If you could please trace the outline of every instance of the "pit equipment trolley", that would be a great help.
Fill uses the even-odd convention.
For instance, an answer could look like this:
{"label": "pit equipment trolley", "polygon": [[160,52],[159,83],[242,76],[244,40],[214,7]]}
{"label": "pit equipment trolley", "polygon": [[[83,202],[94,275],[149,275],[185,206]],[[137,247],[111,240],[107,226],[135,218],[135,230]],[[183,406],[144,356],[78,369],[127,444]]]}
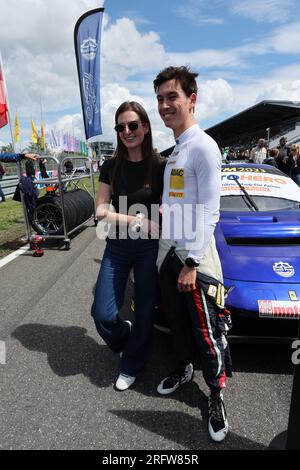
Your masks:
{"label": "pit equipment trolley", "polygon": [[[45,239],[59,239],[63,240],[66,250],[70,249],[71,240],[70,235],[81,228],[90,220],[94,220],[95,225],[97,225],[95,196],[94,173],[92,161],[87,160],[87,170],[84,175],[76,172],[76,162],[82,161],[82,157],[71,156],[67,156],[60,160],[55,156],[46,155],[39,157],[39,160],[50,159],[54,161],[57,172],[57,176],[41,179],[33,179],[33,185],[45,185],[48,190],[45,195],[37,199],[36,209],[27,209],[22,192],[20,190],[23,207],[27,240],[30,244],[36,235],[32,233],[32,228]],[[79,188],[79,180],[90,178],[91,188],[90,193],[86,188],[83,190]],[[63,172],[65,160],[70,160],[75,168],[69,173]],[[17,162],[19,179],[21,177],[21,164]]]}

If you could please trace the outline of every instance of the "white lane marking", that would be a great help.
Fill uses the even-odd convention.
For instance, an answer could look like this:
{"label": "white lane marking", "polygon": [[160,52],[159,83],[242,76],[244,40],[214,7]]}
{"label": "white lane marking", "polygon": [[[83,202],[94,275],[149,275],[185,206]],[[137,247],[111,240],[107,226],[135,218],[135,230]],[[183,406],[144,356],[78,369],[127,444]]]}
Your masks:
{"label": "white lane marking", "polygon": [[6,346],[4,341],[0,341],[0,365],[5,365],[6,363]]}
{"label": "white lane marking", "polygon": [[28,244],[24,246],[0,260],[0,268],[1,268],[18,257],[19,256],[23,254],[30,249],[30,245]]}

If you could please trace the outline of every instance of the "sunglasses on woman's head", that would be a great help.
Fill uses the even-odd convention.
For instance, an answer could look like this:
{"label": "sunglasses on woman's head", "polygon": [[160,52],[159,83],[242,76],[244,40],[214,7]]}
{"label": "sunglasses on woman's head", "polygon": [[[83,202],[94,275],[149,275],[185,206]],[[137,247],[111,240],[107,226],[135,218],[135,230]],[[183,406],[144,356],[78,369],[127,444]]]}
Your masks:
{"label": "sunglasses on woman's head", "polygon": [[126,124],[117,124],[114,128],[116,132],[123,132],[125,130],[126,126],[128,127],[130,131],[134,131],[138,129],[139,125],[139,123],[135,121],[131,121],[133,122],[129,122]]}

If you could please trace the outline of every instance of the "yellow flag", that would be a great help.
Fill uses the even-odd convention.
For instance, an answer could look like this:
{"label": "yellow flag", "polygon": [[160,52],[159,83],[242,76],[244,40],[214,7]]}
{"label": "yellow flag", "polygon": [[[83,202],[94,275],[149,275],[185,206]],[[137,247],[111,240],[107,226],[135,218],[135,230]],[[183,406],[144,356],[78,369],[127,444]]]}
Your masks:
{"label": "yellow flag", "polygon": [[44,127],[44,123],[42,120],[41,125],[41,149],[44,150],[45,148],[45,138]]}
{"label": "yellow flag", "polygon": [[34,123],[32,117],[31,119],[31,125],[32,131],[31,138],[32,142],[36,144],[38,143],[37,134]]}
{"label": "yellow flag", "polygon": [[20,130],[18,117],[17,112],[15,118],[14,135],[14,143],[17,143],[20,139]]}

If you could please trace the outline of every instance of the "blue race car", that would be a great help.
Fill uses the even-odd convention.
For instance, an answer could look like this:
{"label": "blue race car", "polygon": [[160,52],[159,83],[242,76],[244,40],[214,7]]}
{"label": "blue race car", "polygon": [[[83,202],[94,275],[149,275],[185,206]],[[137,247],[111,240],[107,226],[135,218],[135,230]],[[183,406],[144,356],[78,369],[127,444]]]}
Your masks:
{"label": "blue race car", "polygon": [[289,178],[276,168],[269,165],[243,164],[236,163],[222,166],[222,183],[220,220],[214,232],[222,266],[225,286],[229,289],[226,304],[232,314],[235,334],[264,336],[275,335],[296,337],[300,317],[300,188]]}

